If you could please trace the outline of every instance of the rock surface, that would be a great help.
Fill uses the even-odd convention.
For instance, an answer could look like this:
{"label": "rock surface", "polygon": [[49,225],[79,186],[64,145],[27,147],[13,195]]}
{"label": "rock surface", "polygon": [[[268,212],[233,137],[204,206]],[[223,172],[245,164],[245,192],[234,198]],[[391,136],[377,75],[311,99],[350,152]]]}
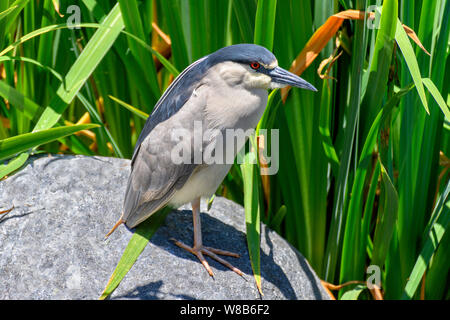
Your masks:
{"label": "rock surface", "polygon": [[[15,206],[11,212],[0,217],[0,299],[95,299],[99,297],[133,233],[121,225],[106,242],[102,239],[120,215],[129,169],[129,160],[97,157],[69,156],[33,157],[24,169],[0,183],[0,211]],[[216,278],[211,278],[194,256],[174,245],[169,239],[173,237],[188,244],[192,243],[193,230],[190,206],[185,206],[169,214],[164,224],[155,234],[134,265],[111,297],[115,299],[328,299],[317,277],[303,256],[278,235],[263,225],[261,227],[261,260],[263,297],[259,296],[253,278],[246,245],[243,207],[225,199],[217,197],[208,213],[202,200],[202,226],[204,243],[209,246],[236,252],[242,256],[238,259],[229,257],[225,258],[244,272],[246,280],[207,257]]]}

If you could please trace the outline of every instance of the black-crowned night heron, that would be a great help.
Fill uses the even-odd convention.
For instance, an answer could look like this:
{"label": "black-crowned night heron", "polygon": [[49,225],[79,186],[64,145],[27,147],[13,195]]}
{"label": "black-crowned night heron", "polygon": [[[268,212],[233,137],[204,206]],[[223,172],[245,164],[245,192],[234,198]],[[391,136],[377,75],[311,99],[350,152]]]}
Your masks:
{"label": "black-crowned night heron", "polygon": [[[198,60],[186,68],[165,91],[147,120],[137,141],[131,163],[131,172],[126,191],[122,216],[108,235],[120,224],[125,223],[127,227],[132,228],[145,220],[158,210],[167,205],[174,207],[191,202],[193,215],[194,241],[192,248],[176,240],[177,245],[196,255],[212,277],[213,273],[203,254],[207,255],[241,275],[241,271],[216,255],[239,257],[237,254],[204,246],[202,242],[200,214],[200,197],[212,195],[225,177],[243,143],[230,147],[224,137],[226,131],[232,129],[242,133],[256,126],[265,109],[268,97],[268,89],[280,88],[286,85],[317,91],[312,85],[299,77],[279,67],[275,56],[265,48],[254,44],[239,44],[226,47]],[[205,150],[211,150],[215,160],[220,159],[224,161],[206,161]],[[180,146],[187,154],[183,162],[178,159]],[[223,153],[220,157],[215,153]]]}

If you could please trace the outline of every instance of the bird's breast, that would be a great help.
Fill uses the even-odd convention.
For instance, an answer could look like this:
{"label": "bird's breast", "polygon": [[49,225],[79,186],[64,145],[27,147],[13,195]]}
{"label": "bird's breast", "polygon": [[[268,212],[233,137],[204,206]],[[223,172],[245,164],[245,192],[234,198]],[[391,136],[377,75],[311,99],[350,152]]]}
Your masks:
{"label": "bird's breast", "polygon": [[209,94],[205,111],[205,116],[208,128],[221,130],[226,129],[241,129],[245,130],[255,128],[263,114],[267,103],[267,99],[268,95],[267,90],[259,89],[247,90],[241,87],[237,88],[226,88],[218,92],[213,92]]}

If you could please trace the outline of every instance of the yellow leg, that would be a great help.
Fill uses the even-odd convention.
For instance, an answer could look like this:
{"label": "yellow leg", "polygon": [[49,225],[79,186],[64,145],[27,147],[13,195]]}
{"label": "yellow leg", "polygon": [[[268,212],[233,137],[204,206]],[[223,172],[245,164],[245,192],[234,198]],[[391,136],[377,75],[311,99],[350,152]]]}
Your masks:
{"label": "yellow leg", "polygon": [[240,270],[221,258],[216,255],[222,255],[234,257],[239,258],[240,256],[238,254],[218,249],[203,246],[202,241],[201,227],[200,210],[200,198],[196,198],[192,203],[193,220],[194,236],[194,244],[192,248],[179,241],[172,239],[176,245],[190,252],[196,256],[200,261],[208,272],[210,276],[214,276],[214,275],[208,263],[202,254],[204,254],[212,258],[230,269],[241,276],[244,276]]}

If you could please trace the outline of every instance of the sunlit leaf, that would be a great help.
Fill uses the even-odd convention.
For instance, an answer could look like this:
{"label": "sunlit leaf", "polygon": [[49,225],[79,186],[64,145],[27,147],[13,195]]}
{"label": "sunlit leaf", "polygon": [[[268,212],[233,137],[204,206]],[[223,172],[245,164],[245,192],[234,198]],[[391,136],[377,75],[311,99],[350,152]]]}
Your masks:
{"label": "sunlit leaf", "polygon": [[421,75],[418,63],[412,46],[402,25],[398,19],[395,38],[403,55],[404,59],[405,59],[416,87],[418,93],[424,107],[428,114],[429,112],[428,103],[426,97]]}
{"label": "sunlit leaf", "polygon": [[146,113],[132,106],[121,100],[110,95],[109,94],[109,98],[110,98],[121,105],[122,106],[126,108],[141,118],[145,120],[150,116]]}
{"label": "sunlit leaf", "polygon": [[99,125],[93,124],[87,124],[83,125],[78,125],[58,127],[20,135],[0,140],[0,160],[10,157],[20,152],[25,151],[31,148],[50,142],[69,135],[82,130],[86,130],[94,128],[99,127]]}
{"label": "sunlit leaf", "polygon": [[113,293],[135,262],[146,246],[148,242],[162,223],[167,215],[172,210],[167,207],[155,213],[149,218],[137,226],[135,231],[130,240],[123,254],[100,297],[101,300],[105,299]]}

